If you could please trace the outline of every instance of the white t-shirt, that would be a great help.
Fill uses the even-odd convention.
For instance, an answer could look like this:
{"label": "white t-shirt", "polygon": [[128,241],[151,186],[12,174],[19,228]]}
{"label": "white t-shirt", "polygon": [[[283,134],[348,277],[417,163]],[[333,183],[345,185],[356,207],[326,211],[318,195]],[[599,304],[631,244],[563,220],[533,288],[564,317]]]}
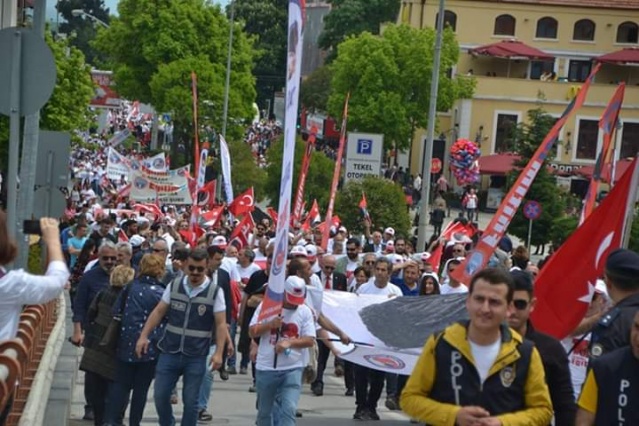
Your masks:
{"label": "white t-shirt", "polygon": [[228,273],[230,277],[231,281],[240,282],[241,278],[238,272],[236,267],[237,263],[237,259],[228,257],[225,256],[222,260],[220,267],[222,269]]}
{"label": "white t-shirt", "polygon": [[375,285],[375,281],[374,279],[362,285],[357,289],[356,293],[359,294],[385,295],[402,296],[403,294],[399,287],[389,282],[385,287],[381,288]]}
{"label": "white t-shirt", "polygon": [[494,343],[485,346],[479,345],[468,339],[475,365],[479,374],[482,385],[488,376],[490,369],[494,363],[499,353],[501,343],[501,339],[497,339]]}
{"label": "white t-shirt", "polygon": [[66,264],[61,261],[51,261],[44,276],[32,275],[21,269],[7,272],[5,276],[0,279],[0,341],[16,338],[20,316],[24,305],[31,304],[40,304],[48,302],[62,293],[70,274]]}
{"label": "white t-shirt", "polygon": [[[292,349],[288,355],[283,353],[278,354],[276,368],[273,367],[275,355],[275,346],[278,339],[276,334],[272,329],[268,332],[261,335],[257,356],[256,366],[257,370],[270,371],[281,371],[305,367],[307,358],[307,349]],[[292,339],[303,337],[316,337],[315,326],[313,316],[309,307],[305,305],[301,305],[294,309],[282,309],[282,325],[279,340]],[[257,308],[250,322],[250,326],[257,325],[262,305],[261,303]]]}
{"label": "white t-shirt", "polygon": [[252,262],[246,268],[242,267],[238,262],[236,265],[236,270],[240,277],[240,280],[243,286],[246,286],[252,274],[257,271],[261,269],[259,266]]}
{"label": "white t-shirt", "polygon": [[[589,352],[588,348],[591,335],[590,332],[582,341],[580,336],[568,337],[562,340],[561,342],[567,352],[573,349],[570,355],[568,356],[570,372],[575,398],[578,399],[582,386],[585,381],[589,358]],[[576,343],[576,348],[572,348]]]}
{"label": "white t-shirt", "polygon": [[456,287],[451,287],[448,283],[441,286],[440,291],[441,294],[457,294],[468,293],[468,288],[465,284],[461,284]]}
{"label": "white t-shirt", "polygon": [[[186,275],[182,281],[182,285],[185,291],[190,298],[193,298],[206,291],[211,283],[211,279],[207,277],[204,283],[197,287],[192,288],[191,286],[187,284],[188,277]],[[224,296],[224,290],[220,287],[217,292],[214,303],[213,310],[214,313],[226,312],[226,306]],[[170,304],[172,286],[168,285],[165,289],[162,296],[162,301],[167,304]]]}

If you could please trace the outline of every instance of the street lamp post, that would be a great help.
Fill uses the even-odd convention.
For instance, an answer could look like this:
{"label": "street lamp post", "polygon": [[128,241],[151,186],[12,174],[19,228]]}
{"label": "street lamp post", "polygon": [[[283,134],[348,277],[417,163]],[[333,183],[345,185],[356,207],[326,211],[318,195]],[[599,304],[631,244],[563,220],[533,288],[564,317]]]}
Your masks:
{"label": "street lamp post", "polygon": [[75,9],[71,11],[72,16],[77,17],[86,17],[90,19],[94,22],[99,24],[106,28],[110,28],[110,25],[91,14],[81,9]]}
{"label": "street lamp post", "polygon": [[224,98],[223,111],[222,136],[226,139],[226,133],[228,117],[228,109],[230,86],[231,63],[232,53],[233,35],[234,29],[235,1],[231,0],[230,7],[230,21],[229,38],[227,56],[227,63]]}

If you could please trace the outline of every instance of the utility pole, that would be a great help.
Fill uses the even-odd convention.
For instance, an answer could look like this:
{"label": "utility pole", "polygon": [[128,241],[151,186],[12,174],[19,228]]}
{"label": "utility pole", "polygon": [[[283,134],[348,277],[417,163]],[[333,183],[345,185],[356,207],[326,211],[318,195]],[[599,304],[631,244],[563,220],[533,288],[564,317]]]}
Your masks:
{"label": "utility pole", "polygon": [[[38,151],[40,132],[39,126],[40,116],[40,111],[25,116],[21,163],[20,168],[20,189],[18,196],[16,210],[16,215],[19,224],[16,235],[19,247],[18,254],[15,265],[19,268],[27,268],[29,244],[29,236],[22,233],[21,221],[31,219],[33,211]],[[46,7],[46,0],[36,0],[35,4],[33,26],[32,30],[36,36],[44,39]]]}
{"label": "utility pole", "polygon": [[231,0],[230,7],[230,23],[229,38],[227,56],[227,61],[226,76],[224,98],[223,112],[222,135],[226,139],[226,134],[228,115],[228,109],[230,86],[231,63],[233,38],[234,29],[235,1]]}
{"label": "utility pole", "polygon": [[418,238],[417,249],[420,252],[425,250],[427,226],[429,222],[428,218],[430,203],[431,167],[436,115],[441,57],[445,9],[445,0],[440,0],[439,7],[432,74],[431,78],[430,99],[426,143],[424,147],[422,174],[421,203],[419,214]]}

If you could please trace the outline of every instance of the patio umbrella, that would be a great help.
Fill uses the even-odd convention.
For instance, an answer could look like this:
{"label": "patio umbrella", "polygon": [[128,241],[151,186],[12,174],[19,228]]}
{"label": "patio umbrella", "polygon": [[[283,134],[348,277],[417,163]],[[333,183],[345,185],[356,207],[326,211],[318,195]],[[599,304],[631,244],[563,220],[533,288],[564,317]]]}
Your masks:
{"label": "patio umbrella", "polygon": [[510,60],[516,59],[548,61],[554,59],[554,56],[526,44],[520,41],[514,40],[504,40],[499,42],[481,46],[470,49],[468,53],[475,56],[479,55],[495,57],[508,59],[508,78],[510,73]]}

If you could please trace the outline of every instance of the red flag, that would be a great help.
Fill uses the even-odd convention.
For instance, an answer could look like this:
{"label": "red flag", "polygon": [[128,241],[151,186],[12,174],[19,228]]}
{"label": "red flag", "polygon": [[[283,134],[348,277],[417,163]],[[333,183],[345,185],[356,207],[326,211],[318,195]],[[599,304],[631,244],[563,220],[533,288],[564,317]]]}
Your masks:
{"label": "red flag", "polygon": [[234,216],[239,216],[254,209],[255,204],[253,188],[251,187],[246,191],[242,194],[234,199],[228,206],[228,211]]}
{"label": "red flag", "polygon": [[149,203],[140,203],[135,205],[134,204],[133,209],[139,212],[149,213],[153,215],[155,215],[156,219],[163,217],[163,214],[159,207],[155,204]]}
{"label": "red flag", "polygon": [[249,238],[251,231],[255,228],[255,224],[253,220],[252,215],[249,214],[244,216],[238,225],[234,229],[229,238],[229,244],[235,244],[239,250],[248,245]]}
{"label": "red flag", "polygon": [[[619,112],[623,102],[625,90],[625,83],[621,82],[610,101],[599,122],[599,126],[603,132],[603,142],[602,149],[597,158],[595,166],[583,207],[580,224],[591,214],[595,207],[599,184],[603,180],[613,183],[611,174],[613,158],[612,152],[614,148],[612,141],[617,125],[618,121]],[[607,166],[607,176],[602,175]]]}
{"label": "red flag", "polygon": [[217,180],[212,180],[205,184],[199,191],[197,199],[200,206],[205,207],[212,209],[215,203],[215,199]]}
{"label": "red flag", "polygon": [[443,254],[444,244],[439,243],[436,247],[431,254],[429,261],[432,266],[433,271],[437,274],[439,274],[440,265]]}
{"label": "red flag", "polygon": [[365,196],[364,192],[362,192],[362,197],[359,203],[359,208],[364,219],[368,224],[371,224],[372,222],[370,215],[367,208],[367,200]]}
{"label": "red flag", "polygon": [[305,183],[310,165],[311,157],[313,152],[316,139],[317,128],[314,125],[308,138],[300,172],[298,179],[298,187],[294,201],[294,205],[291,217],[291,223],[294,224],[301,220],[301,216],[303,209],[303,203]]}
{"label": "red flag", "polygon": [[222,205],[200,215],[200,222],[208,226],[213,226],[217,223],[221,216],[223,212],[224,208]]}
{"label": "red flag", "polygon": [[128,242],[129,240],[128,236],[126,234],[122,228],[120,228],[118,234],[118,242]]}
{"label": "red flag", "polygon": [[309,231],[312,225],[317,222],[320,222],[320,214],[318,204],[316,199],[314,199],[311,209],[308,214],[304,223],[302,226],[302,230]]}
{"label": "red flag", "polygon": [[447,240],[447,241],[452,240],[461,241],[465,237],[472,238],[475,234],[477,230],[473,224],[469,222],[465,225],[461,222],[457,222],[455,223],[451,222],[441,233],[441,237]]}
{"label": "red flag", "polygon": [[634,207],[638,174],[637,159],[599,206],[553,255],[541,271],[535,283],[535,294],[538,300],[531,317],[536,329],[560,339],[564,338],[576,328],[586,313],[594,292],[596,279],[602,276],[607,256],[613,250],[621,246],[629,207]]}
{"label": "red flag", "polygon": [[539,171],[544,166],[544,162],[558,138],[559,132],[571,114],[583,105],[589,88],[596,74],[600,68],[601,64],[597,64],[594,68],[576,96],[567,107],[562,115],[556,122],[537,149],[529,162],[520,173],[514,184],[506,195],[473,251],[451,275],[460,283],[470,283],[473,275],[485,267],[506,231]]}
{"label": "red flag", "polygon": [[275,229],[277,226],[278,217],[278,213],[275,209],[271,207],[267,207],[267,212],[268,214],[271,218],[273,222]]}

